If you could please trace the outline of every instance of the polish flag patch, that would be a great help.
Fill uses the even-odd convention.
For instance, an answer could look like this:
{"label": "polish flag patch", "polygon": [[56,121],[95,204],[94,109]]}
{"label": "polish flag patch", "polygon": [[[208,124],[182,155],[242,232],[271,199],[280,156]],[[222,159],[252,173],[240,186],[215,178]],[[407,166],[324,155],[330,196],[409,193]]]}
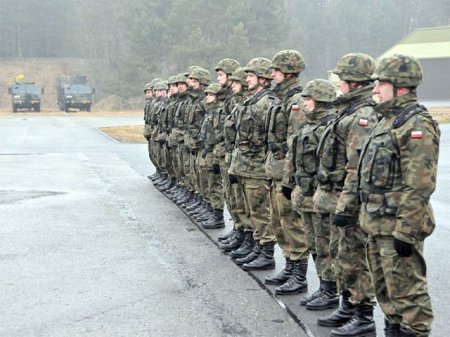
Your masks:
{"label": "polish flag patch", "polygon": [[358,124],[362,126],[367,126],[368,124],[368,120],[363,118],[359,119],[359,120]]}
{"label": "polish flag patch", "polygon": [[415,139],[422,138],[423,138],[423,132],[421,131],[412,131],[411,134],[411,138]]}
{"label": "polish flag patch", "polygon": [[300,108],[299,105],[294,104],[293,106],[292,104],[291,110],[297,111],[301,109]]}

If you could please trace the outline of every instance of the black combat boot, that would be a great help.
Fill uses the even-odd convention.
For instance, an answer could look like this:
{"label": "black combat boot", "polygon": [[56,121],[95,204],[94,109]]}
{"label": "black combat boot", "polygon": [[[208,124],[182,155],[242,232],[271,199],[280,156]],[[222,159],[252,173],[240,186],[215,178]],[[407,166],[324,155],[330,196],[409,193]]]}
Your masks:
{"label": "black combat boot", "polygon": [[188,206],[187,204],[185,208],[188,213],[199,209],[199,207],[203,205],[204,207],[203,198],[198,194],[197,193],[194,197],[194,199]]}
{"label": "black combat boot", "polygon": [[224,228],[225,226],[224,218],[222,209],[213,209],[212,217],[211,217],[209,221],[205,222],[202,223],[203,230],[204,229],[215,229]]}
{"label": "black combat boot", "polygon": [[323,290],[323,283],[321,278],[319,278],[319,283],[320,281],[319,287],[320,288],[313,293],[300,299],[300,305],[302,306],[306,306],[308,302],[309,302],[321,296],[321,294]]}
{"label": "black combat boot", "polygon": [[373,315],[373,311],[374,307],[372,305],[364,304],[358,304],[356,307],[356,312],[352,319],[346,324],[336,329],[331,330],[330,337],[376,337],[376,328]]}
{"label": "black combat boot", "polygon": [[188,201],[182,204],[182,206],[187,212],[187,208],[188,208],[195,204],[198,206],[199,204],[199,194],[197,194],[193,192],[191,192],[191,196],[193,196]]}
{"label": "black combat boot", "polygon": [[242,230],[236,230],[236,232],[233,236],[233,238],[230,242],[225,244],[223,242],[220,246],[220,249],[225,252],[229,252],[238,248],[241,246],[245,238],[245,232]]}
{"label": "black combat boot", "polygon": [[153,175],[148,176],[148,178],[152,181],[153,181],[159,178],[160,174],[161,173],[157,170]]}
{"label": "black combat boot", "polygon": [[256,259],[251,262],[243,264],[242,267],[245,270],[266,270],[275,268],[274,252],[274,248],[275,242],[270,242],[262,246],[261,249],[262,249],[260,255]]}
{"label": "black combat boot", "polygon": [[349,301],[350,293],[349,291],[345,291],[342,296],[342,300],[340,305],[338,309],[334,311],[331,315],[318,319],[317,323],[321,326],[336,327],[340,327],[349,322],[355,313],[355,306]]}
{"label": "black combat boot", "polygon": [[171,189],[175,185],[176,181],[174,178],[169,178],[169,179],[167,183],[160,187],[160,191],[162,192],[166,192]]}
{"label": "black combat boot", "polygon": [[222,242],[230,238],[236,234],[237,229],[233,228],[232,230],[218,237],[217,241]]}
{"label": "black combat boot", "polygon": [[214,218],[214,211],[213,207],[209,204],[206,204],[206,206],[205,211],[194,216],[197,222],[201,223],[209,221],[213,216]]}
{"label": "black combat boot", "polygon": [[294,268],[294,262],[288,258],[285,258],[286,262],[285,263],[285,268],[275,275],[273,276],[267,276],[265,279],[265,284],[272,285],[281,285],[283,284],[292,276]]}
{"label": "black combat boot", "polygon": [[234,260],[237,265],[240,266],[253,261],[253,260],[257,259],[259,255],[260,255],[262,250],[262,246],[258,243],[260,242],[255,242],[255,244],[251,252],[247,255],[241,258],[238,258]]}
{"label": "black combat boot", "polygon": [[165,183],[167,178],[167,174],[162,172],[159,175],[159,177],[153,181],[153,184],[156,186],[160,184],[161,184]]}
{"label": "black combat boot", "polygon": [[335,281],[323,281],[324,285],[324,291],[320,295],[320,296],[313,300],[307,303],[306,308],[309,310],[323,310],[332,308],[336,308],[339,304],[339,297],[337,293],[337,289]]}
{"label": "black combat boot", "polygon": [[279,286],[275,289],[275,294],[280,295],[286,295],[297,294],[302,293],[307,291],[307,283],[306,276],[308,264],[308,259],[297,261],[294,262],[294,267],[293,272],[289,279],[283,284]]}
{"label": "black combat boot", "polygon": [[176,204],[181,207],[189,202],[193,197],[193,195],[187,188],[182,195],[176,200],[175,201]]}
{"label": "black combat boot", "polygon": [[255,246],[255,242],[253,238],[253,231],[247,231],[245,232],[244,233],[244,239],[241,245],[236,249],[231,251],[230,255],[231,255],[232,259],[238,259],[243,258],[250,254],[253,250]]}
{"label": "black combat boot", "polygon": [[392,323],[385,319],[385,326],[384,330],[385,334],[385,337],[401,337],[400,326],[400,324]]}

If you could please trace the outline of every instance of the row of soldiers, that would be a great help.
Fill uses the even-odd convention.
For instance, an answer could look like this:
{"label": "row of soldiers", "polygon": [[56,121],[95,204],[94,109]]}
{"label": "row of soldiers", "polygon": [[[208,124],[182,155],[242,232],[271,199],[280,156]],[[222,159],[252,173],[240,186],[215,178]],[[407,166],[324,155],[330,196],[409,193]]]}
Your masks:
{"label": "row of soldiers", "polygon": [[[215,67],[217,83],[212,83],[209,70],[196,66],[165,81],[156,78],[144,88],[146,98],[144,135],[148,140],[149,156],[157,171],[150,179],[205,229],[224,228],[224,205],[232,217],[233,230],[219,238],[222,248],[244,270],[275,269],[274,248],[277,243],[286,259],[282,271],[265,279],[265,284],[276,285],[276,295],[300,294],[307,291],[308,260],[311,255],[321,284],[318,290],[302,298],[300,304],[311,310],[336,309],[332,314],[318,319],[318,325],[332,327],[331,336],[376,336],[373,312],[377,300],[385,315],[385,336],[428,336],[433,317],[426,281],[423,241],[434,230],[434,220],[429,198],[435,187],[439,141],[439,128],[424,106],[418,104],[416,89],[422,79],[422,67],[414,57],[395,55],[381,60],[377,66],[369,55],[358,53],[343,55],[332,72],[339,77],[338,87],[343,94],[337,98],[334,84],[322,79],[311,80],[303,89],[299,76],[305,68],[304,58],[297,50],[284,50],[275,54],[272,60],[261,57],[253,58],[244,68],[234,59],[222,59]],[[373,93],[379,98],[378,105],[373,98]]]}

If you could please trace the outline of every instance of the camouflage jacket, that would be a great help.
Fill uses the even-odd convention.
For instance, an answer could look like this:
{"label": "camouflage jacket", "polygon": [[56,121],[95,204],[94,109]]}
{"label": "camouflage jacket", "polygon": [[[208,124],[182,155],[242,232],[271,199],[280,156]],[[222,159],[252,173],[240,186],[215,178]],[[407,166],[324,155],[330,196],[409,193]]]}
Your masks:
{"label": "camouflage jacket", "polygon": [[175,113],[174,110],[176,107],[177,100],[179,95],[177,94],[171,96],[167,99],[165,104],[160,111],[160,116],[158,125],[159,129],[160,136],[159,140],[167,141],[172,128],[172,123],[173,117]]}
{"label": "camouflage jacket", "polygon": [[236,124],[236,147],[233,154],[229,173],[245,177],[261,179],[268,179],[264,170],[267,142],[267,133],[265,127],[267,114],[274,99],[273,93],[269,89],[264,89],[250,97],[238,108]]}
{"label": "camouflage jacket", "polygon": [[[301,200],[301,205],[297,205],[299,210],[307,212],[313,212],[313,195],[317,186],[317,173],[318,165],[317,150],[322,135],[325,129],[332,121],[336,116],[336,110],[332,107],[328,108],[318,108],[311,112],[305,112],[306,120],[304,124],[294,137],[289,151],[292,155],[286,158],[285,167],[286,172],[294,171],[294,184],[300,187],[302,197]],[[283,181],[287,181],[286,177]]]}
{"label": "camouflage jacket", "polygon": [[[205,107],[207,111],[202,121],[200,133],[199,138],[200,143],[201,141],[202,149],[201,150],[204,157],[208,156],[208,167],[212,167],[212,163],[219,163],[219,158],[217,158],[215,153],[218,146],[223,145],[223,120],[225,115],[224,110],[224,104],[220,102],[209,104],[205,103]],[[207,154],[211,154],[210,156]]]}
{"label": "camouflage jacket", "polygon": [[267,134],[268,151],[265,163],[265,168],[266,176],[272,179],[279,180],[283,180],[283,169],[288,148],[288,142],[291,142],[294,134],[305,121],[305,117],[302,109],[303,99],[300,94],[302,90],[298,79],[291,79],[275,87],[276,97],[268,113],[265,126]]}
{"label": "camouflage jacket", "polygon": [[192,151],[200,149],[199,138],[198,140],[202,119],[206,112],[204,101],[205,93],[200,89],[198,90],[192,90],[190,93],[190,98],[189,102],[186,107],[186,126],[184,143],[187,148]]}
{"label": "camouflage jacket", "polygon": [[318,173],[318,180],[322,190],[339,193],[335,212],[340,214],[344,214],[357,217],[359,211],[359,207],[357,185],[357,168],[359,156],[363,141],[376,124],[378,120],[378,116],[374,109],[374,103],[372,97],[372,92],[373,86],[368,86],[352,92],[339,98],[335,102],[335,106],[338,110],[338,115],[331,125],[325,130],[318,149],[320,162]]}
{"label": "camouflage jacket", "polygon": [[422,240],[433,232],[435,225],[433,213],[430,203],[430,197],[435,189],[439,149],[440,130],[437,124],[423,106],[417,105],[417,97],[413,92],[376,106],[384,116],[372,132],[364,144],[358,169],[360,197],[362,203],[360,217],[361,227],[370,235],[393,236],[405,242],[413,243],[417,240]]}
{"label": "camouflage jacket", "polygon": [[149,121],[150,114],[152,107],[153,101],[154,103],[154,98],[149,98],[145,100],[144,115],[145,126],[150,124],[150,119]]}
{"label": "camouflage jacket", "polygon": [[233,151],[235,145],[237,132],[236,129],[236,123],[238,116],[239,108],[243,103],[250,95],[249,91],[246,90],[238,94],[233,95],[233,105],[228,105],[230,110],[229,114],[227,111],[227,104],[225,104],[225,110],[227,114],[224,119],[224,127],[223,131],[224,137],[224,143],[225,151],[229,153]]}
{"label": "camouflage jacket", "polygon": [[174,109],[174,114],[171,121],[171,127],[172,131],[169,137],[169,146],[181,145],[184,141],[184,133],[186,122],[185,120],[186,116],[186,107],[189,101],[189,92],[186,92],[179,94]]}
{"label": "camouflage jacket", "polygon": [[160,117],[161,111],[165,106],[166,102],[166,98],[164,97],[158,97],[157,99],[156,97],[152,106],[149,120],[153,130],[152,133],[152,140],[159,140],[159,128],[158,126],[160,121]]}

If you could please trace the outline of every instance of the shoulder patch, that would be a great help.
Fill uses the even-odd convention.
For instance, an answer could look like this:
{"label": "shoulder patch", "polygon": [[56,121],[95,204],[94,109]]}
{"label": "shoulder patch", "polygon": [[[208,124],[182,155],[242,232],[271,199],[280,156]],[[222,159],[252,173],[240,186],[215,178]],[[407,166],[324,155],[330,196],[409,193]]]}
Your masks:
{"label": "shoulder patch", "polygon": [[359,125],[363,126],[367,126],[368,124],[368,119],[362,118],[360,118],[358,122]]}
{"label": "shoulder patch", "polygon": [[294,104],[291,106],[291,110],[297,111],[300,110],[300,106],[296,104]]}
{"label": "shoulder patch", "polygon": [[423,137],[423,132],[421,131],[412,131],[411,134],[411,138],[416,139],[424,138]]}

